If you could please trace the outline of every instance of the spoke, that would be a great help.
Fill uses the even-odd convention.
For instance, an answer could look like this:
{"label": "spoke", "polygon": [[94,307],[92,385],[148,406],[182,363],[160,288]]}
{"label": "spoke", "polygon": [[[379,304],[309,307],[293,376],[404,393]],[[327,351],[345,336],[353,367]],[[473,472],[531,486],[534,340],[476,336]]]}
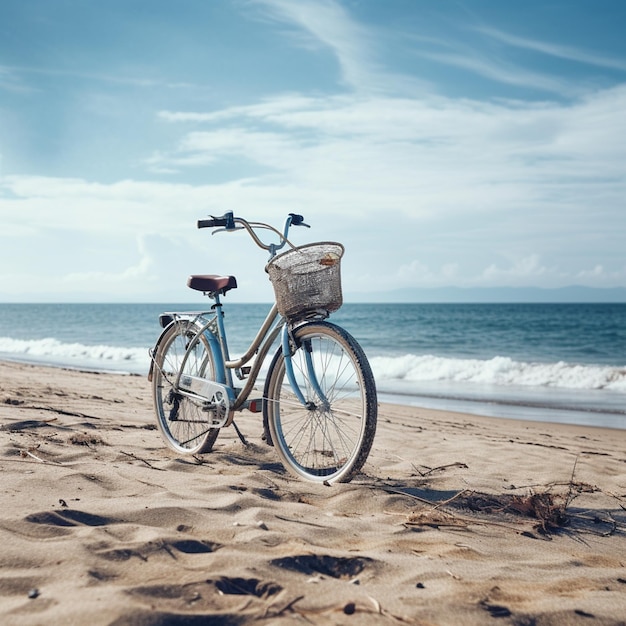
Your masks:
{"label": "spoke", "polygon": [[187,445],[193,441],[195,441],[209,432],[210,428],[206,429],[195,436],[183,441],[179,441],[180,444],[184,446]]}
{"label": "spoke", "polygon": [[371,389],[375,389],[371,375],[358,345],[345,331],[325,322],[307,324],[295,331],[295,339],[298,346],[291,357],[295,381],[306,405],[304,407],[292,391],[286,372],[285,358],[279,352],[269,373],[267,416],[275,445],[286,467],[296,475],[320,482],[327,479],[331,482],[349,480],[363,464],[371,445],[376,416],[372,411]]}
{"label": "spoke", "polygon": [[[354,429],[349,429],[339,415],[327,411],[323,413],[318,410],[290,418],[287,423],[283,423],[283,434],[295,458],[302,464],[312,459],[314,467],[318,464],[328,466],[328,462],[323,462],[329,455],[338,466],[342,460],[350,456],[350,444],[354,442]],[[315,342],[310,342],[311,355],[321,389],[329,403],[336,400],[339,395],[347,395],[346,383],[338,384],[345,375],[352,363],[335,344],[317,338]],[[310,401],[314,396],[311,382],[306,363],[306,356],[297,351],[293,360],[297,371],[306,391],[305,398]],[[301,448],[304,438],[308,436],[308,444]],[[348,378],[348,381],[355,379],[352,373]],[[317,442],[321,443],[321,450],[317,450]]]}

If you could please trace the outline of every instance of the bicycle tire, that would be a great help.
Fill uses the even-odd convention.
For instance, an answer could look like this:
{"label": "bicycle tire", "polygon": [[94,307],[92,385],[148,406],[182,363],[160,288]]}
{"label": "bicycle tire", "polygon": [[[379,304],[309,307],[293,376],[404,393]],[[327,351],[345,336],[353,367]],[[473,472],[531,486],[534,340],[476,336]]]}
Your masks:
{"label": "bicycle tire", "polygon": [[[361,347],[346,330],[329,322],[308,322],[293,331],[292,360],[295,377],[307,403],[304,407],[294,393],[286,377],[284,356],[281,347],[276,353],[269,367],[264,390],[264,421],[269,444],[275,447],[284,466],[293,475],[315,482],[349,482],[362,467],[372,447],[377,424],[377,398],[375,382],[369,363]],[[327,402],[321,401],[307,369],[305,350],[310,352],[317,381]]]}
{"label": "bicycle tire", "polygon": [[[183,366],[183,360],[188,346],[201,328],[192,321],[176,321],[171,324],[157,347],[154,357],[154,371],[152,383],[153,396],[158,428],[168,447],[180,454],[191,455],[211,451],[221,429],[209,427],[209,415],[198,404],[176,392],[175,383]],[[184,373],[214,380],[215,370],[213,355],[206,338],[201,334],[194,347],[193,352],[184,363]]]}

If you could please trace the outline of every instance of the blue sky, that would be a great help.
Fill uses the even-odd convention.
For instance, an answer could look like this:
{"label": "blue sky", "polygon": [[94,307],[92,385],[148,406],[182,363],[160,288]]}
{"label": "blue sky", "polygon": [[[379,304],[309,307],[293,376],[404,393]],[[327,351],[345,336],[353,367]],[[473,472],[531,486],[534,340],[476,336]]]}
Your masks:
{"label": "blue sky", "polygon": [[596,287],[626,286],[626,40],[626,3],[619,0],[569,0],[510,2],[495,0],[106,0],[1,0],[0,17],[0,301],[194,301],[184,282],[189,273],[233,273],[241,285],[233,300],[269,300],[272,292],[263,269],[266,256],[241,233],[215,235],[195,229],[196,219],[230,210],[245,218],[280,224],[288,212],[303,213],[312,228],[293,231],[295,243],[337,239],[346,245],[343,274],[346,297],[379,289],[522,286],[555,287],[578,284]]}

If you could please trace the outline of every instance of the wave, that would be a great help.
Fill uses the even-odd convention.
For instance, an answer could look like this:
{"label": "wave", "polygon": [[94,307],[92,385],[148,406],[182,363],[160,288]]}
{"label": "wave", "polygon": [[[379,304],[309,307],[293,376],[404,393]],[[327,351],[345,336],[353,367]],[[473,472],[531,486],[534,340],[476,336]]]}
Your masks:
{"label": "wave", "polygon": [[561,361],[554,363],[537,363],[516,361],[508,357],[498,356],[487,360],[450,358],[427,355],[420,356],[409,354],[398,357],[387,357],[381,356],[369,358],[377,381],[403,381],[407,383],[413,383],[439,381],[444,382],[473,383],[502,386],[520,385],[524,386],[590,390],[607,389],[620,392],[626,392],[626,367],[574,364]]}
{"label": "wave", "polygon": [[139,373],[147,372],[149,364],[148,350],[144,347],[120,347],[105,345],[87,345],[79,343],[64,343],[52,338],[46,338],[35,340],[23,340],[4,337],[0,337],[0,354],[25,360],[58,365],[63,365]]}
{"label": "wave", "polygon": [[[397,383],[407,385],[431,382],[454,383],[471,383],[504,387],[515,386],[588,390],[609,390],[626,393],[626,367],[568,363],[563,361],[547,363],[517,361],[505,356],[499,356],[489,359],[466,359],[425,355],[406,354],[402,356],[373,356],[369,358],[376,380],[383,385]],[[105,345],[88,345],[80,343],[65,343],[53,338],[23,340],[0,336],[0,353],[6,357],[64,366],[84,367],[146,374],[149,366],[148,347],[124,347]]]}

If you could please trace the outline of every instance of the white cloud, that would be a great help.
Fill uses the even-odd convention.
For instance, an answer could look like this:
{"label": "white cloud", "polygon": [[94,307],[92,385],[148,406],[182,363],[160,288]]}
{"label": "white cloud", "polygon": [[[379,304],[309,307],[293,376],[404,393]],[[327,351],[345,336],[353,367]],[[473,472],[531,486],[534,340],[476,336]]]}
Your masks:
{"label": "white cloud", "polygon": [[539,90],[555,94],[572,96],[582,91],[570,83],[558,78],[552,77],[544,73],[533,72],[520,67],[511,65],[489,58],[480,57],[474,53],[467,54],[436,52],[418,52],[419,56],[444,64],[464,69],[494,81],[511,85]]}
{"label": "white cloud", "polygon": [[369,33],[357,25],[340,4],[331,0],[324,0],[292,2],[288,0],[257,0],[256,4],[264,8],[269,15],[282,22],[291,24],[303,30],[312,38],[332,51],[340,66],[343,78],[347,84],[354,88],[372,87],[372,69],[373,64],[366,41]]}
{"label": "white cloud", "polygon": [[524,281],[531,280],[544,276],[549,270],[540,262],[540,258],[538,254],[533,254],[529,256],[515,261],[512,266],[502,269],[494,264],[485,269],[482,274],[482,278],[487,281],[496,284],[499,280],[503,284],[510,283],[512,280],[516,282],[520,280]]}
{"label": "white cloud", "polygon": [[[365,287],[377,274],[392,275],[403,284],[565,283],[574,281],[585,268],[603,265],[605,272],[595,278],[603,284],[624,284],[615,273],[620,238],[626,235],[626,225],[621,218],[626,181],[623,165],[626,160],[626,86],[591,94],[573,104],[469,101],[445,98],[415,99],[385,96],[344,95],[331,98],[304,98],[287,94],[246,106],[199,113],[191,133],[186,125],[189,113],[160,114],[165,124],[180,124],[180,137],[171,148],[156,152],[146,166],[171,171],[202,167],[222,166],[222,180],[200,185],[124,180],[109,184],[71,178],[12,176],[0,178],[0,211],[4,236],[45,230],[127,240],[156,233],[184,238],[187,246],[171,263],[183,277],[191,270],[184,263],[192,248],[210,244],[213,259],[233,255],[232,238],[196,239],[195,220],[208,214],[219,215],[230,209],[245,217],[280,223],[288,212],[302,212],[316,228],[306,236],[338,238],[351,245],[346,264],[346,278]],[[131,279],[141,265],[129,258],[125,265],[105,274]],[[234,258],[218,270],[246,275],[245,262]],[[248,161],[258,166],[255,175],[243,178],[241,165]],[[239,250],[254,250],[238,240]],[[154,273],[165,271],[160,259]],[[381,250],[374,261],[371,250]]]}
{"label": "white cloud", "polygon": [[[508,212],[532,208],[535,213],[567,206],[574,211],[583,210],[598,198],[595,180],[600,180],[603,206],[618,204],[626,184],[622,164],[626,159],[626,121],[621,113],[626,107],[626,88],[621,87],[587,96],[574,104],[505,102],[495,103],[437,98],[422,100],[376,96],[349,96],[301,99],[284,96],[247,107],[239,107],[203,114],[209,127],[219,119],[219,128],[185,134],[176,149],[160,156],[160,167],[181,167],[186,164],[215,163],[232,156],[253,160],[270,171],[251,183],[266,188],[270,184],[284,192],[291,186],[302,190],[297,201],[324,206],[358,206],[362,211],[390,210],[412,215],[439,216],[464,212]],[[162,115],[167,121],[183,119],[196,114],[170,112]]]}
{"label": "white cloud", "polygon": [[300,0],[296,3],[289,0],[254,0],[250,3],[262,8],[265,15],[283,24],[290,25],[306,35],[291,39],[297,44],[310,49],[314,45],[331,52],[337,60],[343,83],[352,90],[363,93],[390,92],[396,93],[400,90],[422,91],[425,87],[427,82],[404,75],[400,76],[377,63],[375,51],[379,42],[375,32],[361,25],[349,14],[341,3],[331,0]]}
{"label": "white cloud", "polygon": [[425,287],[447,285],[455,284],[459,277],[459,267],[458,263],[448,263],[434,269],[418,260],[414,260],[407,264],[401,265],[397,271],[395,287],[402,287],[406,286],[417,287]]}
{"label": "white cloud", "polygon": [[[242,285],[251,269],[248,255],[257,253],[252,244],[235,235],[213,237],[195,230],[195,220],[209,214],[219,215],[230,209],[245,217],[279,223],[289,211],[303,213],[315,229],[296,233],[303,240],[327,238],[343,240],[349,249],[344,263],[346,283],[361,291],[384,282],[385,287],[410,286],[509,284],[563,285],[576,279],[599,284],[625,284],[622,258],[626,227],[622,213],[626,187],[626,85],[583,93],[564,104],[563,98],[539,102],[453,98],[423,94],[414,78],[388,72],[378,64],[376,33],[353,21],[344,4],[329,1],[256,0],[250,3],[275,24],[292,28],[293,42],[333,52],[346,90],[342,95],[316,95],[287,92],[242,105],[204,110],[162,110],[156,114],[169,144],[153,140],[141,165],[147,172],[209,182],[198,184],[128,180],[106,183],[70,177],[0,176],[0,260],[8,267],[30,264],[28,255],[17,256],[17,242],[38,242],[55,233],[68,244],[41,270],[51,288],[124,285],[128,293],[152,289],[156,275],[162,293],[173,293],[191,271],[237,273]],[[423,51],[421,55],[498,81],[561,95],[571,87],[545,73],[529,71],[433,40],[444,52]],[[505,43],[557,57],[618,69],[611,59],[576,50],[512,36],[494,29],[482,34]],[[94,252],[82,250],[79,264],[71,254],[78,238],[88,238]],[[0,67],[0,84],[19,86],[14,73]],[[261,253],[259,285],[267,286]],[[108,81],[108,76],[83,74],[75,77]],[[121,82],[139,86],[155,83],[121,78]],[[15,278],[4,277],[0,286],[15,288]],[[251,295],[258,288],[250,278]]]}
{"label": "white cloud", "polygon": [[583,270],[579,272],[577,276],[582,279],[588,279],[590,278],[595,279],[601,277],[605,274],[603,266],[600,263],[590,270]]}
{"label": "white cloud", "polygon": [[117,272],[97,271],[74,271],[62,277],[62,281],[71,288],[80,291],[89,292],[95,290],[108,289],[110,284],[117,286],[129,283],[130,292],[135,289],[138,282],[148,281],[153,282],[158,280],[158,276],[154,271],[156,263],[154,258],[147,249],[143,235],[137,238],[137,247],[139,254],[139,260],[134,264]]}
{"label": "white cloud", "polygon": [[26,92],[35,91],[32,87],[25,85],[23,76],[31,74],[52,77],[59,77],[75,79],[83,81],[107,83],[117,85],[145,88],[151,88],[156,87],[172,89],[182,89],[197,88],[199,85],[183,82],[172,82],[160,79],[152,79],[135,76],[123,76],[119,74],[105,74],[101,73],[62,69],[52,67],[22,66],[0,66],[0,86],[15,91]]}
{"label": "white cloud", "polygon": [[576,277],[582,284],[601,285],[613,286],[626,284],[626,266],[619,267],[613,270],[607,270],[602,264],[598,264],[590,269],[584,269],[578,272]]}
{"label": "white cloud", "polygon": [[0,65],[0,90],[3,89],[9,92],[26,94],[34,91],[33,88],[25,84],[17,74],[14,68],[3,66]]}
{"label": "white cloud", "polygon": [[626,61],[616,58],[598,54],[584,49],[568,46],[517,36],[492,27],[478,27],[473,29],[496,40],[511,46],[542,53],[546,55],[600,67],[608,68],[626,71]]}
{"label": "white cloud", "polygon": [[173,161],[178,165],[187,165],[210,164],[229,156],[237,156],[255,161],[265,166],[285,169],[285,165],[291,163],[299,145],[286,135],[272,132],[261,132],[239,128],[233,128],[204,132],[197,131],[187,134],[181,142],[177,151],[180,156]]}

